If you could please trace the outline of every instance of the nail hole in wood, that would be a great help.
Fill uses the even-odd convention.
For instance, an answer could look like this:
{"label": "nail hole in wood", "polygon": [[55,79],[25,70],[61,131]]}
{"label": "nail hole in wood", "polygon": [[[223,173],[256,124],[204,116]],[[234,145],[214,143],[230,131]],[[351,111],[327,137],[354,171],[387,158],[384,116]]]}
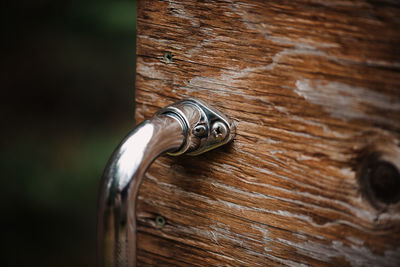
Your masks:
{"label": "nail hole in wood", "polygon": [[370,203],[376,207],[382,207],[382,204],[387,205],[396,203],[400,201],[400,173],[397,167],[390,162],[383,160],[380,155],[376,153],[372,153],[363,158],[358,169],[358,179],[362,195],[371,202]]}
{"label": "nail hole in wood", "polygon": [[158,215],[155,219],[155,220],[157,227],[161,227],[160,228],[165,226],[166,222],[166,219],[162,216]]}
{"label": "nail hole in wood", "polygon": [[173,57],[172,53],[167,51],[168,52],[164,52],[163,57],[163,61],[167,63],[173,63]]}

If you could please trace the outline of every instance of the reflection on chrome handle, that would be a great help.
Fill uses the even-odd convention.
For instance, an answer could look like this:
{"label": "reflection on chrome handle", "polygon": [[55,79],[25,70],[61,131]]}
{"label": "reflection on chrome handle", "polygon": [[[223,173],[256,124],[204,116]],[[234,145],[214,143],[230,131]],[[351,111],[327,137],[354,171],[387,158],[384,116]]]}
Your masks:
{"label": "reflection on chrome handle", "polygon": [[167,152],[171,155],[180,155],[184,153],[191,155],[197,155],[227,143],[235,136],[235,127],[233,122],[223,114],[198,99],[189,98],[166,107],[157,112],[151,119],[145,121],[136,127],[121,143],[111,157],[105,170],[100,190],[98,213],[98,250],[99,266],[136,266],[136,210],[137,194],[145,172],[151,163],[160,155]]}

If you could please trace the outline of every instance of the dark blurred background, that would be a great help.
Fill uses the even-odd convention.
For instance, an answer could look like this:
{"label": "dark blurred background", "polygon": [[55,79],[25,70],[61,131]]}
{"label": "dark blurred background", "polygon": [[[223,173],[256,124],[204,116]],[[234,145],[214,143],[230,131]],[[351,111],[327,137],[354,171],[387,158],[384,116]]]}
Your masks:
{"label": "dark blurred background", "polygon": [[94,266],[96,258],[96,208],[97,194],[100,178],[109,156],[128,131],[134,127],[134,96],[136,13],[135,1],[98,0],[94,1],[66,1],[32,0],[3,3],[1,9],[1,61],[0,65],[2,133],[1,137],[2,190],[1,197],[2,245],[1,249],[3,254],[0,266]]}

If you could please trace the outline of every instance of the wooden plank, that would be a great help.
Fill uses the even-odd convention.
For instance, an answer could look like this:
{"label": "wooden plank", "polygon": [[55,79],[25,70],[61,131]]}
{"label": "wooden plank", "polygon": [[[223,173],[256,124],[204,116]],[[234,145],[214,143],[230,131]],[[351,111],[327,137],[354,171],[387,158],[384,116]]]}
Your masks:
{"label": "wooden plank", "polygon": [[[348,1],[344,0],[314,1],[164,1],[143,0],[138,3],[138,25],[136,95],[136,118],[139,122],[149,117],[158,109],[177,100],[191,96],[204,99],[235,119],[237,123],[237,136],[233,144],[198,157],[160,157],[148,171],[139,195],[138,216],[139,237],[138,242],[139,263],[143,265],[212,266],[336,265],[370,266],[400,266],[400,219],[399,192],[400,146],[400,4],[395,1]],[[154,219],[159,214],[166,219],[165,227],[157,226]]]}

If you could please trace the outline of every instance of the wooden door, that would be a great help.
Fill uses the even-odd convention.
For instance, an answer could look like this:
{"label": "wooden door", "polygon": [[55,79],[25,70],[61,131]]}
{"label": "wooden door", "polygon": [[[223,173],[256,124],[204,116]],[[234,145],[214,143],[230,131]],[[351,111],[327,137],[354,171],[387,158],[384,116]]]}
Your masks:
{"label": "wooden door", "polygon": [[139,194],[138,217],[138,262],[142,265],[207,266],[248,266],[305,265],[400,266],[400,146],[400,4],[396,1],[301,0],[297,1],[213,1],[143,0],[138,3],[136,98],[136,118],[139,123],[162,107],[185,97],[196,97],[205,100],[233,118],[237,124],[237,136],[232,144],[197,157],[162,157],[155,162],[147,173]]}

